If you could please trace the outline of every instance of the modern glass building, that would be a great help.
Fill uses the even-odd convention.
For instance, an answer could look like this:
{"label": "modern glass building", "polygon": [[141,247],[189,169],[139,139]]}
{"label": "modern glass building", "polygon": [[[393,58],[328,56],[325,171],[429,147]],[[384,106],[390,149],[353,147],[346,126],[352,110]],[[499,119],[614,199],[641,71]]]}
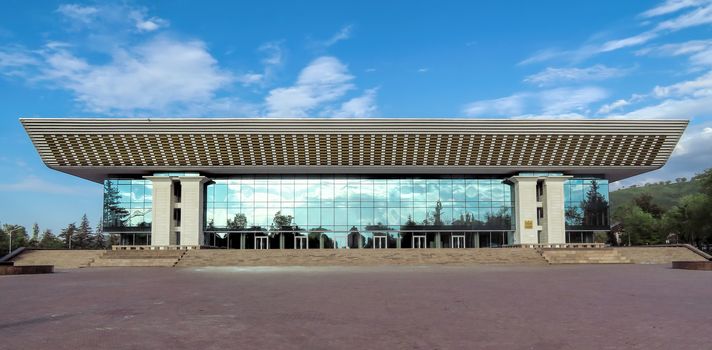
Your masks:
{"label": "modern glass building", "polygon": [[52,168],[104,184],[103,231],[120,234],[124,245],[183,246],[205,246],[237,249],[420,248],[468,248],[592,242],[596,233],[609,231],[609,183],[659,168],[666,162],[688,122],[679,120],[576,120],[568,121],[452,119],[21,119],[44,162]]}

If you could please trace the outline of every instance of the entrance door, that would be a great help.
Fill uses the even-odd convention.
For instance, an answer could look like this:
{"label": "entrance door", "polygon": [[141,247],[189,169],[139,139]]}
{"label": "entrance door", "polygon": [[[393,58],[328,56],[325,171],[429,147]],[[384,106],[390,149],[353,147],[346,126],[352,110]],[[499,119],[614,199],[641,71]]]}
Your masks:
{"label": "entrance door", "polygon": [[294,239],[294,249],[308,249],[308,238],[305,236],[295,236]]}
{"label": "entrance door", "polygon": [[374,244],[373,247],[375,249],[383,249],[387,248],[387,237],[385,236],[374,236],[373,239]]}
{"label": "entrance door", "polygon": [[423,249],[427,248],[427,244],[426,235],[413,235],[412,238],[412,248],[417,249]]}
{"label": "entrance door", "polygon": [[269,249],[269,240],[267,236],[255,236],[255,242],[254,249]]}
{"label": "entrance door", "polygon": [[451,235],[451,247],[454,248],[465,248],[465,235],[453,235],[455,234]]}

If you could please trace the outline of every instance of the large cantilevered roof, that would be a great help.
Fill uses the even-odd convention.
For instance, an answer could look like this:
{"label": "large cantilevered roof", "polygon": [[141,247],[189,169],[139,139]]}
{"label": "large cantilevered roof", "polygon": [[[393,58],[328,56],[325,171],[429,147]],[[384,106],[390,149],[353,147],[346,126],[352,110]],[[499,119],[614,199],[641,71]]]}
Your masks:
{"label": "large cantilevered roof", "polygon": [[22,123],[45,164],[51,168],[97,182],[109,176],[144,175],[159,171],[196,171],[208,174],[511,174],[522,171],[563,171],[570,174],[602,175],[613,181],[657,169],[664,165],[688,124],[687,120],[525,120],[503,119],[251,119],[229,118],[197,119],[155,118],[90,119],[70,118],[22,118]]}

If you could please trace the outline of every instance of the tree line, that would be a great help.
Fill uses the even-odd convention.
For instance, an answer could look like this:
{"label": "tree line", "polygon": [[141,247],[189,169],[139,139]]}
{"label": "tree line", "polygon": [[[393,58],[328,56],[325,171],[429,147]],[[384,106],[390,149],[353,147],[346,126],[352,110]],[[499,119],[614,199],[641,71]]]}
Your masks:
{"label": "tree line", "polygon": [[3,224],[0,228],[0,257],[8,252],[10,241],[10,235],[12,238],[12,249],[22,247],[48,249],[104,249],[108,248],[113,244],[118,244],[118,240],[116,236],[104,234],[100,222],[94,229],[85,213],[80,220],[78,225],[74,222],[67,225],[59,234],[55,234],[51,229],[46,229],[42,231],[37,223],[33,224],[30,233],[23,225]]}
{"label": "tree line", "polygon": [[[701,190],[699,193],[690,194],[680,198],[671,208],[665,209],[654,201],[653,196],[648,193],[643,193],[633,198],[632,203],[620,207],[613,213],[614,223],[620,223],[621,229],[618,236],[612,235],[610,239],[612,244],[627,244],[638,245],[676,243],[686,243],[694,245],[702,249],[708,249],[712,243],[712,167],[694,177],[689,181],[699,181]],[[685,182],[679,178],[676,183]],[[613,232],[616,233],[615,226]]]}

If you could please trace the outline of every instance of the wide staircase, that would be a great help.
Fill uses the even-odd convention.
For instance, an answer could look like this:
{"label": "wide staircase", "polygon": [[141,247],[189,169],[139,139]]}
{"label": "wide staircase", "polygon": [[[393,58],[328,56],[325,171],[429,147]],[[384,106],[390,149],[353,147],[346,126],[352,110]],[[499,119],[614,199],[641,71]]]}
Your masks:
{"label": "wide staircase", "polygon": [[176,265],[185,254],[186,250],[109,250],[100,255],[89,264],[90,267],[172,267]]}
{"label": "wide staircase", "polygon": [[673,261],[704,261],[708,260],[699,254],[684,246],[673,247],[621,247],[615,248],[620,254],[628,259],[633,263],[638,264],[669,264]]}
{"label": "wide staircase", "polygon": [[176,267],[226,266],[355,266],[396,265],[462,265],[485,264],[547,264],[537,250],[522,248],[503,249],[499,248],[483,248],[479,249],[348,249],[342,250],[322,249],[300,250],[281,250],[277,249],[263,250],[225,250],[211,249],[189,250],[176,265]]}
{"label": "wide staircase", "polygon": [[96,259],[106,251],[102,250],[52,250],[30,249],[26,249],[23,253],[13,259],[15,266],[42,265],[54,265],[55,268],[76,268],[87,267]]}
{"label": "wide staircase", "polygon": [[553,249],[541,249],[541,255],[551,264],[627,264],[634,263],[630,259],[621,254],[618,250],[609,248],[602,248],[584,249],[580,248],[572,249],[567,249],[555,248]]}

